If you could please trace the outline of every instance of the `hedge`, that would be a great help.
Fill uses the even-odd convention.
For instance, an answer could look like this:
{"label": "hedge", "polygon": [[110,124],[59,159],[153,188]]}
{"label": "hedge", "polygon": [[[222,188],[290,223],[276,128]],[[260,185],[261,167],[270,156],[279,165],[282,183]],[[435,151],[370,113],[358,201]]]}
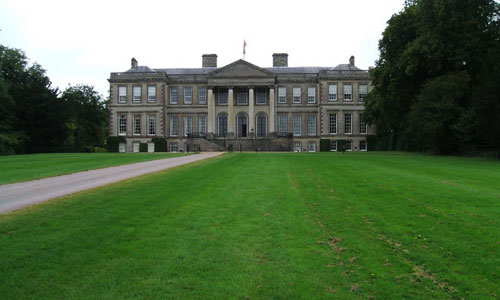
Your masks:
{"label": "hedge", "polygon": [[126,142],[124,137],[120,136],[109,136],[107,140],[106,145],[108,152],[118,152],[119,150],[119,145],[120,143],[124,143]]}
{"label": "hedge", "polygon": [[330,147],[331,141],[330,139],[321,139],[320,142],[320,152],[328,152],[330,151]]}
{"label": "hedge", "polygon": [[370,151],[375,151],[377,148],[377,136],[373,135],[370,135],[366,137],[367,145],[367,150]]}
{"label": "hedge", "polygon": [[139,152],[148,152],[148,144],[146,143],[140,143],[139,148]]}
{"label": "hedge", "polygon": [[154,151],[157,152],[166,152],[167,148],[167,144],[165,139],[163,138],[153,138],[152,141],[154,144]]}
{"label": "hedge", "polygon": [[345,144],[345,140],[337,140],[337,151],[342,151],[342,152],[346,150],[344,150]]}

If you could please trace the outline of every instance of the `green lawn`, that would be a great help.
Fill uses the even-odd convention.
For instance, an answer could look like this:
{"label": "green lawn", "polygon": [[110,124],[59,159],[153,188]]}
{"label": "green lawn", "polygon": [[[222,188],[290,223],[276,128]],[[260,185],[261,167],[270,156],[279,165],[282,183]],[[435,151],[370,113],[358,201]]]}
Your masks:
{"label": "green lawn", "polygon": [[94,153],[90,154],[86,153],[58,153],[56,154],[42,154],[22,155],[0,156],[0,184],[5,184],[67,174],[82,171],[126,164],[178,156],[183,154],[157,153]]}
{"label": "green lawn", "polygon": [[500,162],[480,159],[404,154],[357,153],[277,154],[235,153],[63,198],[0,217],[0,299],[336,299],[499,299],[500,289]]}

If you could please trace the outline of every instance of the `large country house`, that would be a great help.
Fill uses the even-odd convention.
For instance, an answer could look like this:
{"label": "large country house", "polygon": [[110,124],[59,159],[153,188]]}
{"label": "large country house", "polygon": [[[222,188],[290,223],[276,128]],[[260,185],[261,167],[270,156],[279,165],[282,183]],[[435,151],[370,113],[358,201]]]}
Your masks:
{"label": "large country house", "polygon": [[262,68],[241,59],[222,67],[217,67],[217,54],[202,55],[202,68],[178,68],[152,69],[146,66],[139,66],[135,59],[131,59],[131,68],[124,72],[110,73],[110,136],[123,136],[126,142],[119,145],[121,152],[138,152],[141,144],[148,143],[148,151],[154,151],[153,138],[167,139],[167,151],[221,151],[225,150],[244,151],[319,151],[321,140],[328,140],[328,150],[367,151],[367,136],[374,134],[374,129],[363,122],[361,118],[364,108],[363,100],[371,88],[369,73],[356,67],[354,57],[350,57],[349,64],[341,64],[335,67],[288,67],[288,54],[278,53],[273,55],[273,67]]}

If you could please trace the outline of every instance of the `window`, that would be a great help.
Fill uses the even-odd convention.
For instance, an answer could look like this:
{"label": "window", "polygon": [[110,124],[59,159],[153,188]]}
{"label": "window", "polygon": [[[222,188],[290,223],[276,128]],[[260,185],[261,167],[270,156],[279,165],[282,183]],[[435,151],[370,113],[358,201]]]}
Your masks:
{"label": "window", "polygon": [[170,152],[178,152],[178,143],[176,142],[174,143],[170,143]]}
{"label": "window", "polygon": [[198,104],[206,104],[207,102],[207,89],[205,88],[199,88],[198,91]]}
{"label": "window", "polygon": [[147,150],[149,153],[153,153],[155,148],[154,146],[155,144],[151,142],[147,144]]}
{"label": "window", "polygon": [[293,103],[301,103],[301,88],[299,87],[295,87],[297,88],[293,88]]}
{"label": "window", "polygon": [[174,87],[170,89],[170,104],[178,104],[178,88]]}
{"label": "window", "polygon": [[184,136],[188,136],[193,133],[193,118],[190,116],[186,117],[184,117]]}
{"label": "window", "polygon": [[266,104],[267,100],[267,96],[266,91],[265,89],[257,89],[256,92],[256,104],[261,104],[259,105]]}
{"label": "window", "polygon": [[346,140],[344,145],[344,149],[347,151],[351,151],[352,149],[352,141],[350,140]]}
{"label": "window", "polygon": [[333,140],[331,140],[330,143],[330,151],[335,152],[333,151],[337,151],[337,141]]}
{"label": "window", "polygon": [[193,95],[193,91],[192,87],[187,87],[185,88],[184,89],[184,104],[192,104]]}
{"label": "window", "polygon": [[329,134],[337,134],[337,114],[329,114]]}
{"label": "window", "polygon": [[287,121],[288,123],[287,116],[285,115],[279,115],[279,132],[280,136],[285,136],[288,130],[287,127]]}
{"label": "window", "polygon": [[301,126],[302,116],[300,115],[294,115],[293,118],[293,134],[296,136],[300,136],[301,134]]}
{"label": "window", "polygon": [[248,119],[246,115],[242,113],[237,116],[237,136],[240,137],[247,137]]}
{"label": "window", "polygon": [[366,134],[367,132],[367,126],[365,122],[364,122],[362,117],[364,116],[361,113],[359,116],[359,126],[360,134]]}
{"label": "window", "polygon": [[248,89],[238,88],[237,93],[237,105],[248,105]]}
{"label": "window", "polygon": [[178,136],[179,127],[178,116],[171,116],[170,119],[170,135],[173,136]]}
{"label": "window", "polygon": [[119,93],[118,102],[121,103],[126,103],[127,101],[127,91],[125,86],[120,86],[119,89]]}
{"label": "window", "polygon": [[267,117],[263,114],[262,113],[257,115],[257,137],[266,137],[267,133]]}
{"label": "window", "polygon": [[316,152],[316,142],[312,141],[308,142],[308,152]]}
{"label": "window", "polygon": [[337,101],[337,84],[331,84],[330,86],[329,84],[329,88],[328,101],[333,102]]}
{"label": "window", "polygon": [[359,87],[359,99],[360,101],[364,101],[364,99],[366,96],[368,92],[368,85],[366,84],[360,84]]}
{"label": "window", "polygon": [[226,89],[219,89],[218,92],[218,105],[227,105],[228,103],[228,90]]}
{"label": "window", "polygon": [[315,103],[316,101],[316,96],[315,98],[316,90],[314,87],[309,87],[308,90],[308,103]]}
{"label": "window", "polygon": [[207,127],[207,122],[206,124],[207,117],[205,116],[200,116],[199,119],[199,133],[201,136],[205,136],[207,131],[206,129]]}
{"label": "window", "polygon": [[286,103],[286,87],[279,87],[278,92],[278,102],[281,103]]}
{"label": "window", "polygon": [[219,115],[218,120],[218,136],[221,137],[227,137],[227,128],[228,124],[227,123],[227,114],[223,113]]}
{"label": "window", "polygon": [[316,135],[316,115],[308,115],[308,134],[313,136]]}
{"label": "window", "polygon": [[352,134],[352,115],[350,113],[346,113],[345,115],[344,113],[344,119],[345,123],[344,132],[346,134]]}
{"label": "window", "polygon": [[344,87],[344,101],[352,101],[352,85],[350,84],[345,84]]}
{"label": "window", "polygon": [[156,86],[148,86],[148,102],[156,102]]}
{"label": "window", "polygon": [[141,86],[134,86],[133,89],[133,102],[136,103],[140,103],[141,101],[141,95],[142,91]]}
{"label": "window", "polygon": [[134,130],[133,134],[136,135],[140,135],[141,133],[141,115],[134,115]]}
{"label": "window", "polygon": [[122,153],[126,152],[126,143],[119,143],[119,152]]}
{"label": "window", "polygon": [[133,152],[140,152],[140,143],[136,142],[137,143],[133,143]]}
{"label": "window", "polygon": [[294,152],[301,152],[301,142],[294,142]]}
{"label": "window", "polygon": [[156,133],[156,116],[151,114],[149,115],[148,116],[148,135],[155,135]]}
{"label": "window", "polygon": [[360,151],[367,151],[367,144],[366,140],[361,140],[359,146]]}
{"label": "window", "polygon": [[126,135],[127,127],[127,116],[123,114],[121,115],[119,115],[119,121],[118,126],[119,132],[118,130],[119,135]]}

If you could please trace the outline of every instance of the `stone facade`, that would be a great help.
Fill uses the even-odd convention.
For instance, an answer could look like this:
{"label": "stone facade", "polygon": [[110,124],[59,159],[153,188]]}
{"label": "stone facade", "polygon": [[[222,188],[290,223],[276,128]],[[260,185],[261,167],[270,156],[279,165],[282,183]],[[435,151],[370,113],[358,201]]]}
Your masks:
{"label": "stone facade", "polygon": [[372,89],[369,73],[354,66],[354,56],[349,59],[349,64],[342,64],[335,67],[288,67],[288,54],[273,54],[273,67],[261,68],[242,59],[217,69],[217,54],[202,55],[202,68],[154,69],[140,65],[132,58],[131,69],[120,73],[110,73],[110,136],[125,136],[126,144],[120,148],[128,152],[136,151],[138,143],[148,143],[154,138],[166,138],[168,151],[221,151],[225,150],[244,151],[319,151],[320,139],[330,139],[332,152],[336,150],[336,140],[345,140],[351,151],[367,150],[366,136],[374,134],[374,128],[364,124],[360,117],[364,110],[363,97]]}

